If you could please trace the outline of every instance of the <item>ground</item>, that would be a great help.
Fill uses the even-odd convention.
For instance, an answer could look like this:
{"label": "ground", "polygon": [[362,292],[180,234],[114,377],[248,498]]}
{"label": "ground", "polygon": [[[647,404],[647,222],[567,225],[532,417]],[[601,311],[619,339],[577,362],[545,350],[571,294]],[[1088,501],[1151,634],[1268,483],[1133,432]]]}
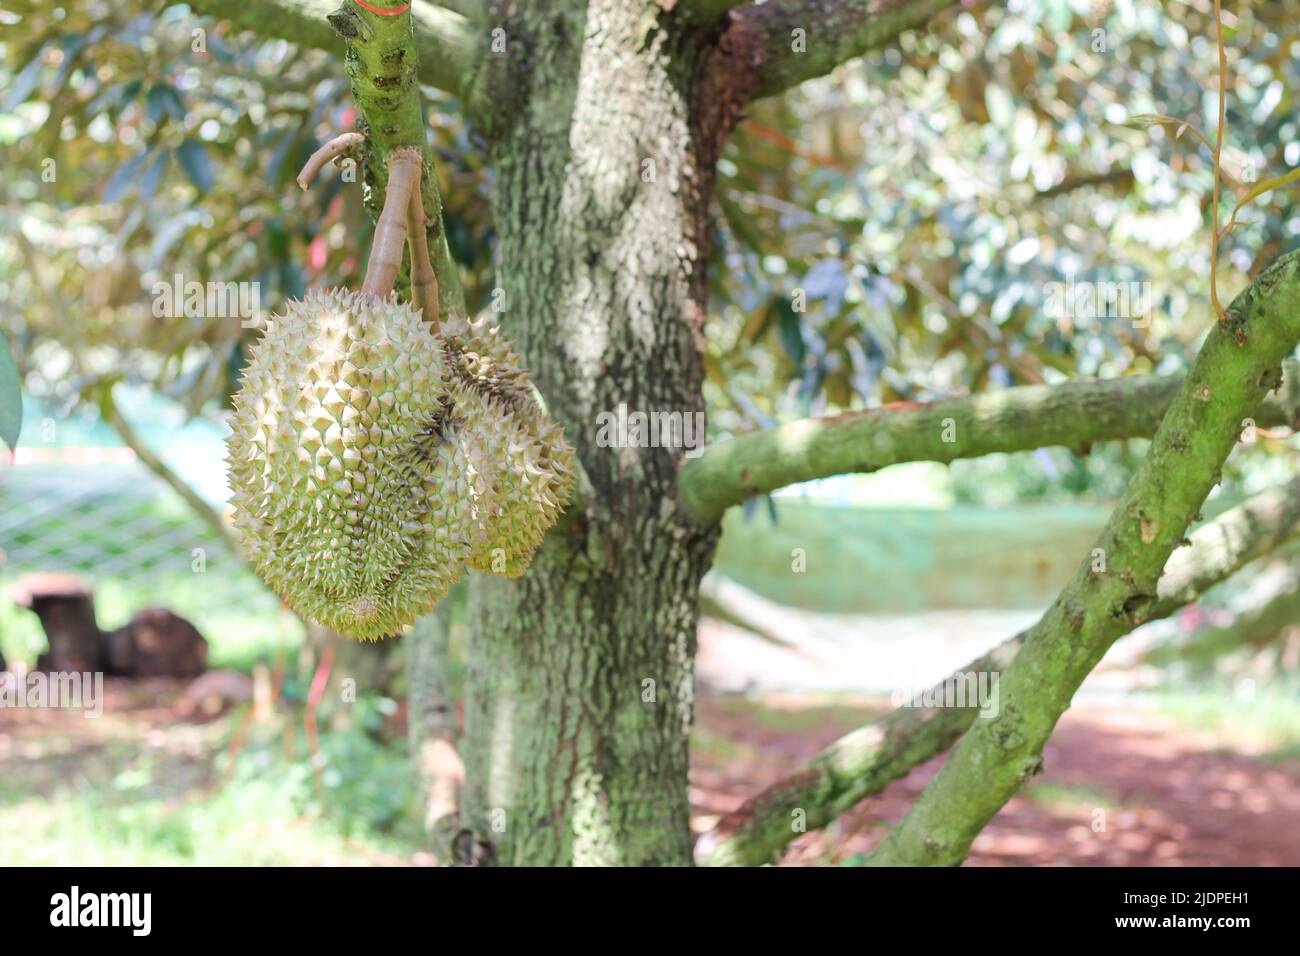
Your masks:
{"label": "ground", "polygon": [[[1250,755],[1224,750],[1225,741],[1217,732],[1190,729],[1181,718],[1151,710],[1085,706],[1067,712],[1045,753],[1045,771],[1012,800],[976,840],[967,865],[1231,866],[1232,865],[1300,865],[1300,760],[1293,755]],[[798,700],[771,700],[766,707],[729,699],[703,700],[699,722],[705,745],[696,748],[692,795],[700,830],[741,803],[748,794],[807,759],[842,732],[858,724],[862,709],[846,706],[809,708]],[[883,824],[899,819],[943,762],[940,756],[844,816],[835,833],[808,833],[792,845],[782,862],[789,864],[854,863],[883,836]]]}
{"label": "ground", "polygon": [[[329,865],[418,865],[432,862],[395,800],[403,774],[401,713],[380,706],[361,730],[323,730],[319,775],[311,769],[299,705],[287,705],[264,727],[239,706],[214,719],[178,716],[182,683],[108,681],[105,716],[90,720],[68,711],[0,709],[0,863],[237,863]],[[1219,722],[1185,705],[1182,709],[1085,705],[1068,712],[1046,752],[1046,769],[988,827],[973,847],[971,865],[1300,865],[1300,762],[1294,751],[1277,752],[1275,735],[1243,736],[1243,722],[1218,708]],[[844,732],[881,710],[886,701],[855,696],[703,694],[699,700],[691,795],[698,830]],[[846,815],[832,832],[802,836],[786,854],[786,864],[856,863],[879,836],[881,822],[898,818],[938,767],[937,759]],[[1093,830],[1097,810],[1104,811],[1105,830]]]}

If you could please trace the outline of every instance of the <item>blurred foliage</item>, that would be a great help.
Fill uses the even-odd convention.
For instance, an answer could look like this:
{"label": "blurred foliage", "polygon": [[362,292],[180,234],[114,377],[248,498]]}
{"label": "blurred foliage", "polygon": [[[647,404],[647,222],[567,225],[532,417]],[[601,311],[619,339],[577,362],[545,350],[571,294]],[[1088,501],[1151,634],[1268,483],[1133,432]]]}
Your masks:
{"label": "blurred foliage", "polygon": [[[899,44],[748,110],[720,165],[707,362],[713,440],[802,415],[1085,375],[1181,370],[1213,318],[1208,299],[1211,156],[1169,127],[1134,128],[1133,117],[1153,113],[1189,118],[1208,132],[1215,128],[1217,68],[1211,0],[977,0]],[[0,137],[9,161],[0,201],[11,228],[0,241],[0,329],[9,333],[30,391],[72,402],[122,378],[149,383],[196,413],[219,410],[235,383],[250,335],[237,318],[157,318],[152,308],[154,282],[258,282],[264,311],[314,285],[356,284],[369,236],[360,187],[328,169],[307,194],[292,179],[314,147],[354,122],[350,96],[337,56],[233,31],[180,5],[139,0],[53,5],[4,0]],[[1300,70],[1300,1],[1257,0],[1224,12],[1231,82],[1225,163],[1239,181],[1262,181],[1300,167],[1294,95]],[[448,204],[448,231],[473,306],[490,295],[492,240],[483,149],[451,102],[428,90],[430,136]],[[1062,448],[1016,458],[996,477],[987,461],[954,468],[966,500],[1046,494],[1114,492],[1135,454],[1113,445],[1084,460]],[[1278,190],[1255,202],[1222,247],[1218,280],[1225,302],[1257,269],[1297,244],[1296,190]],[[1157,311],[1151,324],[1053,314],[1046,306],[1050,282],[1150,282]],[[1237,196],[1223,195],[1225,219]]]}
{"label": "blurred foliage", "polygon": [[1259,754],[1280,764],[1294,768],[1300,766],[1300,688],[1293,674],[1281,674],[1268,681],[1257,673],[1250,676],[1239,674],[1190,687],[1172,685],[1153,696],[1158,709],[1173,716],[1181,724],[1210,736],[1216,746],[1225,750]]}
{"label": "blurred foliage", "polygon": [[[11,333],[31,391],[66,401],[92,397],[120,378],[149,383],[196,414],[221,407],[236,384],[245,346],[256,334],[239,317],[158,317],[154,308],[157,282],[256,283],[263,312],[315,285],[357,285],[372,229],[362,208],[362,186],[327,168],[307,193],[297,188],[294,177],[314,148],[355,121],[348,83],[336,56],[231,31],[178,5],[91,0],[74,5],[17,4],[20,13],[4,13],[0,138],[10,171],[0,188],[7,229],[0,257],[0,298],[11,304],[1,327]],[[480,150],[470,143],[459,116],[432,93],[427,100],[431,142],[439,158],[454,254],[466,269],[472,302],[481,297],[490,252]]]}
{"label": "blurred foliage", "polygon": [[[797,416],[898,400],[920,400],[1009,385],[1184,369],[1212,319],[1208,285],[1212,156],[1167,128],[1137,129],[1124,125],[1142,112],[1187,117],[1212,134],[1217,116],[1217,72],[1212,3],[1145,0],[1019,0],[1005,4],[976,4],[885,51],[751,109],[723,158],[719,187],[722,225],[713,277],[719,305],[707,336],[714,431],[727,435]],[[1300,64],[1295,2],[1256,2],[1224,13],[1230,75],[1225,165],[1240,181],[1262,181],[1300,166],[1293,93]],[[1118,490],[1136,454],[1112,445],[1083,458],[1062,449],[953,466],[963,500],[988,500],[981,488],[990,482],[1021,496]],[[1219,282],[1225,301],[1261,267],[1297,245],[1296,191],[1280,190],[1257,201],[1221,248]],[[1157,314],[1145,329],[1128,318],[1085,319],[1051,314],[1048,284],[1071,281],[1149,282]],[[1237,198],[1225,189],[1224,220]]]}
{"label": "blurred foliage", "polygon": [[11,449],[16,448],[22,420],[22,397],[20,385],[20,373],[10,351],[4,335],[0,333],[0,440]]}

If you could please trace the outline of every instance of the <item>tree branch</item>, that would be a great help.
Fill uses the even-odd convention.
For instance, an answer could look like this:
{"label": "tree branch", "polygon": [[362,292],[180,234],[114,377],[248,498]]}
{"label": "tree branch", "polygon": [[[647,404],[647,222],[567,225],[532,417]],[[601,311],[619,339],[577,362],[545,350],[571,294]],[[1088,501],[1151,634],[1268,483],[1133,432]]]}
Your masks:
{"label": "tree branch", "polygon": [[[699,865],[760,865],[774,861],[782,849],[799,835],[792,826],[793,813],[803,811],[806,829],[822,829],[863,799],[883,791],[887,785],[950,747],[971,726],[979,712],[978,706],[959,707],[902,707],[836,740],[804,768],[779,780],[723,818],[695,847]],[[1172,554],[1159,584],[1159,597],[1147,620],[1165,618],[1237,571],[1300,535],[1300,478],[1287,485],[1265,491],[1202,526],[1191,535],[1191,546]],[[1022,632],[970,663],[934,688],[941,692],[952,680],[999,673],[1012,662],[1024,639]]]}
{"label": "tree branch", "polygon": [[[345,64],[367,137],[365,174],[367,205],[373,217],[386,206],[392,159],[400,160],[414,148],[419,150],[419,196],[395,202],[412,258],[432,258],[433,281],[424,273],[424,263],[412,261],[412,305],[424,309],[424,320],[436,322],[439,316],[465,315],[465,297],[459,271],[448,247],[432,152],[428,145],[422,101],[416,78],[421,63],[430,60],[419,41],[419,26],[412,32],[412,16],[427,16],[428,4],[395,16],[379,15],[348,0],[327,16],[330,24],[347,45]],[[448,680],[449,612],[444,604],[418,620],[408,651],[411,722],[409,730],[414,769],[423,809],[423,820],[440,862],[447,863],[452,857],[452,845],[458,826],[464,770],[456,747],[454,707]],[[422,219],[423,237],[409,233],[418,219]],[[425,302],[425,290],[435,292],[437,303]],[[421,218],[411,206],[417,200],[424,209]],[[387,274],[375,280],[381,290]],[[380,225],[376,225],[376,244],[381,240]]]}
{"label": "tree branch", "polygon": [[[679,491],[688,510],[701,522],[717,522],[728,507],[791,484],[846,473],[867,473],[906,461],[951,461],[1001,452],[1016,452],[1051,446],[1082,447],[1096,442],[1152,436],[1184,379],[1176,375],[1068,382],[1057,386],[1023,386],[924,404],[899,404],[820,419],[807,419],[707,446],[697,458],[686,460],[679,477]],[[1282,391],[1262,404],[1256,413],[1260,426],[1300,424],[1300,367],[1288,362]]]}
{"label": "tree branch", "polygon": [[408,701],[408,737],[424,829],[432,841],[439,864],[448,865],[451,860],[451,845],[459,827],[459,815],[464,777],[464,767],[457,750],[457,725],[454,700],[450,689],[450,615],[442,607],[418,619],[413,631],[404,637],[409,682]]}
{"label": "tree branch", "polygon": [[[842,63],[885,45],[907,30],[922,26],[938,13],[957,4],[957,0],[771,0],[767,3],[738,5],[730,12],[730,23],[722,39],[726,47],[739,55],[735,64],[753,77],[746,83],[752,98],[776,94],[814,77],[825,75]],[[726,6],[720,2],[707,5],[712,8]]]}
{"label": "tree branch", "polygon": [[1103,555],[1105,570],[1097,572],[1092,555],[1084,561],[1043,618],[1027,633],[1020,651],[999,680],[1000,712],[993,718],[977,722],[959,741],[948,761],[907,814],[867,859],[871,865],[958,865],[981,829],[1028,778],[1042,771],[1042,748],[1077,689],[1115,640],[1149,618],[1158,601],[1157,584],[1167,562],[1219,476],[1220,468],[1239,439],[1243,420],[1251,416],[1266,394],[1281,383],[1281,362],[1300,340],[1300,251],[1274,261],[1230,306],[1223,321],[1211,330],[1187,377],[1164,416],[1145,461],[1133,477],[1091,553]]}
{"label": "tree branch", "polygon": [[1256,651],[1262,650],[1285,634],[1300,621],[1300,588],[1293,586],[1278,592],[1262,605],[1240,614],[1229,625],[1205,629],[1193,635],[1190,639],[1154,648],[1144,656],[1143,663],[1162,666],[1178,663],[1207,666],[1222,656],[1245,649]]}
{"label": "tree branch", "polygon": [[[459,97],[467,114],[478,117],[484,115],[488,105],[484,87],[485,34],[468,17],[423,0],[415,0],[410,12],[420,64],[420,81]],[[278,37],[305,46],[333,52],[337,50],[338,38],[325,18],[338,6],[338,0],[190,0],[195,12],[230,21],[237,28],[253,30],[263,37]],[[385,0],[372,5],[382,6]]]}
{"label": "tree branch", "polygon": [[365,163],[366,205],[376,220],[386,198],[391,155],[409,148],[419,149],[422,163],[420,191],[425,213],[426,239],[437,281],[440,315],[465,314],[463,289],[458,269],[447,243],[432,153],[428,145],[422,101],[416,77],[421,57],[412,34],[412,11],[393,16],[377,14],[348,0],[326,16],[335,33],[345,41],[347,49],[345,64],[366,136]]}
{"label": "tree branch", "polygon": [[125,445],[131,449],[144,465],[182,498],[190,507],[234,552],[239,553],[238,545],[230,526],[222,517],[219,511],[200,495],[158,455],[147,444],[116,406],[110,385],[102,391],[99,404],[102,419],[117,432]]}

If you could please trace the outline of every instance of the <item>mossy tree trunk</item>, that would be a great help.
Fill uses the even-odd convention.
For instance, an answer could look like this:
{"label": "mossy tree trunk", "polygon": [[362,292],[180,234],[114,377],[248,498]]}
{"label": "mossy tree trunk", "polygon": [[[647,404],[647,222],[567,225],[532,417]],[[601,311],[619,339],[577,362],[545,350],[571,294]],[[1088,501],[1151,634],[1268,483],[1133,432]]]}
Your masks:
{"label": "mossy tree trunk", "polygon": [[691,858],[687,773],[699,583],[711,560],[716,532],[693,526],[675,499],[681,449],[599,447],[596,416],[625,404],[629,410],[703,413],[701,343],[712,156],[692,112],[697,64],[686,40],[658,21],[652,6],[611,0],[587,4],[529,5],[503,20],[505,44],[493,82],[514,92],[511,124],[496,137],[494,213],[500,232],[498,271],[502,325],[524,352],[553,413],[577,450],[592,484],[586,510],[549,536],[526,576],[516,581],[475,577],[470,618],[473,623],[464,751],[467,781],[463,817],[503,864],[688,864]]}

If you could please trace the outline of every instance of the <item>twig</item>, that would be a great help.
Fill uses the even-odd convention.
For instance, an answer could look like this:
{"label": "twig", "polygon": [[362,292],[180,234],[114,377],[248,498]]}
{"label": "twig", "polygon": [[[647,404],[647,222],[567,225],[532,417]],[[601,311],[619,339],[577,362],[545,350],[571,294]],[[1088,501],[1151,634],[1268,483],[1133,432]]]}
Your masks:
{"label": "twig", "polygon": [[439,307],[437,278],[430,259],[427,241],[426,224],[427,220],[420,191],[416,189],[412,191],[406,214],[407,241],[411,264],[411,298],[414,309],[422,314],[425,322],[436,332],[439,327]]}
{"label": "twig", "polygon": [[365,142],[364,134],[353,131],[338,135],[327,142],[311,155],[295,181],[305,191],[325,164],[350,152]]}
{"label": "twig", "polygon": [[413,147],[398,147],[390,153],[388,187],[383,208],[376,225],[372,247],[362,294],[381,299],[389,297],[401,266],[406,239],[408,210],[414,192],[418,189],[421,173],[422,160],[419,150]]}
{"label": "twig", "polygon": [[100,394],[99,408],[102,419],[113,429],[144,465],[183,499],[190,507],[218,536],[224,543],[237,551],[238,545],[231,527],[216,508],[211,505],[160,456],[152,450],[125,417],[119,411],[113,398],[112,384]]}

